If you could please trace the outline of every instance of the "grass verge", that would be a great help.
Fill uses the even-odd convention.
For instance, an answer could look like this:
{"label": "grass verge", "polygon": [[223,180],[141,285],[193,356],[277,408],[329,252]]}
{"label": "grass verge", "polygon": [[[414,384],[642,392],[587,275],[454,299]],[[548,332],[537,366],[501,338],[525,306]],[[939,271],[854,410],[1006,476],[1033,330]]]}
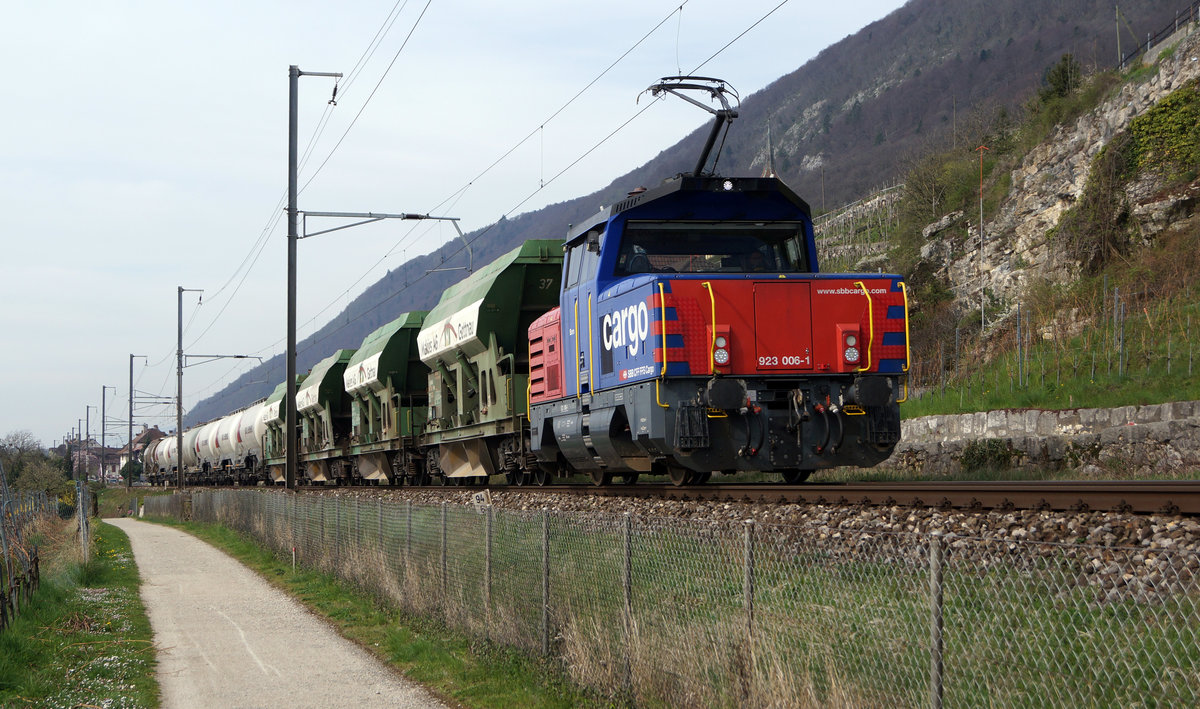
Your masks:
{"label": "grass verge", "polygon": [[94,528],[92,559],[84,564],[80,558],[73,520],[54,519],[41,522],[37,531],[43,559],[41,586],[10,628],[0,634],[0,707],[67,707],[102,706],[111,709],[159,706],[159,689],[154,674],[156,664],[150,625],[139,595],[139,577],[126,534],[114,527],[98,522]]}
{"label": "grass verge", "polygon": [[332,623],[342,635],[362,645],[412,679],[448,699],[470,707],[518,708],[607,706],[606,701],[570,683],[556,664],[472,639],[437,622],[408,615],[382,605],[374,596],[330,575],[302,568],[292,569],[291,564],[233,530],[220,525],[164,522],[178,527],[218,547],[306,605]]}

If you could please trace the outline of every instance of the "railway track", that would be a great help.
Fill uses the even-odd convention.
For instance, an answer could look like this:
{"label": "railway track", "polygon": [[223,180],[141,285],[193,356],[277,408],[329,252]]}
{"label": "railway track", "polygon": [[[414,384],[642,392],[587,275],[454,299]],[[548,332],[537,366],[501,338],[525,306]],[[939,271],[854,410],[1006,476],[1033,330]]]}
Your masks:
{"label": "railway track", "polygon": [[[583,484],[550,485],[539,487],[494,486],[490,488],[439,486],[407,488],[424,492],[463,493],[488,489],[522,493],[559,493],[596,496],[749,502],[799,503],[832,505],[905,506],[920,508],[975,510],[1001,510],[1110,511],[1138,514],[1169,514],[1200,515],[1200,481],[1018,481],[950,482],[921,481],[811,484],[791,485],[769,483],[713,484],[677,487],[669,484],[615,485],[600,487]],[[339,488],[313,486],[302,488],[307,491],[331,491]],[[375,488],[398,490],[406,488]]]}

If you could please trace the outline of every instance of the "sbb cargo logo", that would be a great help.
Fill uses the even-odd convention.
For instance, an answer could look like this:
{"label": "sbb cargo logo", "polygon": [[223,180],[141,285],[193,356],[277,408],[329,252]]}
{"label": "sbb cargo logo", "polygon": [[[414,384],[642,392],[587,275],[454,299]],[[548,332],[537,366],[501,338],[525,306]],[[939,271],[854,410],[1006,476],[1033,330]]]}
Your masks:
{"label": "sbb cargo logo", "polygon": [[653,374],[654,372],[654,366],[645,365],[638,367],[629,369],[621,370],[619,374],[621,380],[624,381],[630,379]]}
{"label": "sbb cargo logo", "polygon": [[645,302],[640,302],[604,316],[602,322],[602,341],[605,349],[611,351],[621,347],[626,347],[630,356],[636,356],[649,333],[649,313]]}

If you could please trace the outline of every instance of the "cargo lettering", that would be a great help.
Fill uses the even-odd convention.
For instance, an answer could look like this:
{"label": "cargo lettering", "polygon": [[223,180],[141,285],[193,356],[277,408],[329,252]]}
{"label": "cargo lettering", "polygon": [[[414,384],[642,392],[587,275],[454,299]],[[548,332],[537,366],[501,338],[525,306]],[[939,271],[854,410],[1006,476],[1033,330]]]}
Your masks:
{"label": "cargo lettering", "polygon": [[636,305],[632,305],[604,316],[602,322],[602,336],[605,349],[611,351],[619,347],[626,347],[630,356],[636,356],[642,343],[646,340],[649,330],[649,314],[645,302],[641,302]]}

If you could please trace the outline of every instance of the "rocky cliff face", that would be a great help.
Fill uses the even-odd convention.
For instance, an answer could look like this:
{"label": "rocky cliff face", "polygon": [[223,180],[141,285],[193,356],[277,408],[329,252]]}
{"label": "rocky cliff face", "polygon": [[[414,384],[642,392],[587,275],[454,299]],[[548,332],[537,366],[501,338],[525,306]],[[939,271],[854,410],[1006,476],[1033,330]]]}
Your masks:
{"label": "rocky cliff face", "polygon": [[[994,219],[985,225],[982,259],[979,252],[978,218],[957,212],[927,229],[923,258],[936,262],[960,300],[978,303],[980,287],[986,287],[988,294],[1012,308],[1035,277],[1055,282],[1073,281],[1079,268],[1049,236],[1061,217],[1083,195],[1093,158],[1113,138],[1129,127],[1132,120],[1175,90],[1200,75],[1200,32],[1190,26],[1165,42],[1164,47],[1178,42],[1170,56],[1158,59],[1158,73],[1145,82],[1126,86],[1095,110],[1079,118],[1074,124],[1060,127],[1045,143],[1029,153],[1012,175],[1010,196]],[[1126,188],[1143,241],[1152,241],[1164,228],[1195,215],[1200,185],[1160,195],[1162,185],[1155,176],[1147,176]]]}

